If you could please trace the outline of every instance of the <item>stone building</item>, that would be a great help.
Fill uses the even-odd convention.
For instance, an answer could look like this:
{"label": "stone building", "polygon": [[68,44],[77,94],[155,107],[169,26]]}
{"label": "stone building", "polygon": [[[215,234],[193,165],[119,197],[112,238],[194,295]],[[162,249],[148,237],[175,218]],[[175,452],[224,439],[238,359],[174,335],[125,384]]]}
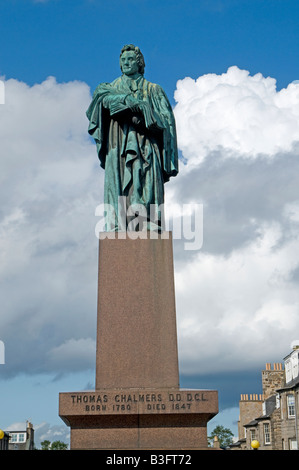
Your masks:
{"label": "stone building", "polygon": [[259,442],[261,450],[281,450],[280,413],[280,409],[279,409],[276,395],[273,395],[262,402],[262,413],[249,423],[245,424],[246,434],[246,450],[251,449],[251,441],[256,440]]}
{"label": "stone building", "polygon": [[299,393],[299,347],[295,346],[292,352],[284,358],[284,366],[280,363],[271,364],[267,362],[265,370],[262,371],[262,394],[242,395],[239,404],[240,417],[238,423],[238,441],[229,448],[232,450],[252,450],[251,443],[254,439],[259,442],[259,449],[264,450],[294,450],[298,448],[298,437],[299,403],[298,399]]}
{"label": "stone building", "polygon": [[281,420],[281,429],[282,449],[287,450],[298,450],[299,448],[298,442],[299,434],[299,346],[295,345],[291,353],[284,358],[285,366],[285,382],[283,386],[277,390],[280,398]]}
{"label": "stone building", "polygon": [[34,430],[32,424],[29,422],[26,423],[26,428],[17,431],[15,430],[11,431],[7,431],[8,436],[9,434],[8,450],[34,450],[35,446],[34,445]]}
{"label": "stone building", "polygon": [[246,424],[252,421],[255,417],[260,415],[262,412],[263,394],[250,394],[252,395],[243,394],[240,399],[239,406],[240,414],[239,412],[238,431],[239,441],[231,447],[242,450],[246,449]]}

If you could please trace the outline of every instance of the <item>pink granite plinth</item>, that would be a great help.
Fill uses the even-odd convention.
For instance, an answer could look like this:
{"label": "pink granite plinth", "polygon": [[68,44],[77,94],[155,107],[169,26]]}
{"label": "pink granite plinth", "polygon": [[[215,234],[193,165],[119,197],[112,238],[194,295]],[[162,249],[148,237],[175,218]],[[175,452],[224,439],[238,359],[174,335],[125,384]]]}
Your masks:
{"label": "pink granite plinth", "polygon": [[208,448],[207,437],[207,422],[218,413],[218,400],[217,391],[210,390],[154,389],[110,389],[86,392],[64,393],[60,394],[60,415],[71,429],[71,449],[78,449],[100,450],[107,449],[139,449],[143,450],[152,449],[162,450],[173,449],[204,449]]}
{"label": "pink granite plinth", "polygon": [[175,303],[172,241],[170,235],[167,231],[165,238],[159,237],[158,239],[142,238],[142,233],[133,238],[134,233],[123,239],[123,234],[107,233],[102,235],[99,245],[98,308],[98,327],[96,369],[96,388],[157,387],[179,387],[179,381]]}
{"label": "pink granite plinth", "polygon": [[217,391],[205,390],[181,390],[179,383],[173,259],[171,232],[159,234],[140,233],[101,233],[99,245],[98,302],[96,368],[95,390],[90,392],[75,392],[61,393],[59,399],[59,415],[71,429],[71,449],[207,449],[207,422],[218,413],[218,402]]}

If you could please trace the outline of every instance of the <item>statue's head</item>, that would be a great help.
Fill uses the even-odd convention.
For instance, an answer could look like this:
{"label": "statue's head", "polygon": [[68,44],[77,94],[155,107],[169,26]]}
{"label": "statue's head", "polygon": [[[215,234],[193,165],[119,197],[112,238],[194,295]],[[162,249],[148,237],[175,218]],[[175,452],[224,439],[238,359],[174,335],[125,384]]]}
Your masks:
{"label": "statue's head", "polygon": [[123,54],[128,52],[133,53],[134,53],[136,60],[138,68],[138,73],[142,75],[144,74],[145,64],[144,58],[142,53],[141,53],[140,49],[132,44],[128,44],[130,45],[125,45],[122,49],[120,55],[120,67],[122,72],[124,73],[124,71],[122,67],[122,63],[121,59]]}

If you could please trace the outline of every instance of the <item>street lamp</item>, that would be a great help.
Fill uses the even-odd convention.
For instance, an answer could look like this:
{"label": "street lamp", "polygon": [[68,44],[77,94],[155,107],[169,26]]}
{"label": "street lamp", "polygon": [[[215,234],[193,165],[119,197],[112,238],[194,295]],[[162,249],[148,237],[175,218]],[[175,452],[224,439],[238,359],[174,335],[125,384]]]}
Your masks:
{"label": "street lamp", "polygon": [[260,444],[258,440],[253,440],[251,443],[251,448],[252,446],[253,450],[258,450],[258,449],[260,446]]}

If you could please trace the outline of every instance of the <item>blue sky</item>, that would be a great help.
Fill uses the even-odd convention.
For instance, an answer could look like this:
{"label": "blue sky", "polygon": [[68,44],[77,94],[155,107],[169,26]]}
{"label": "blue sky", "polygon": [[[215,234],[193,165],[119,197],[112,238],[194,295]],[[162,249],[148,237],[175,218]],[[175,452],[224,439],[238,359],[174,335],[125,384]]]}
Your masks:
{"label": "blue sky", "polygon": [[86,134],[87,124],[85,113],[93,91],[99,82],[111,81],[119,75],[119,51],[124,44],[133,43],[141,48],[146,60],[145,78],[162,85],[175,109],[180,152],[188,162],[168,190],[170,200],[187,202],[194,199],[204,204],[204,245],[199,255],[185,252],[174,242],[181,381],[183,387],[219,389],[220,414],[212,422],[236,429],[239,393],[261,393],[260,372],[266,362],[279,362],[288,354],[291,342],[298,336],[298,297],[299,267],[294,254],[298,248],[297,226],[299,219],[298,172],[299,142],[298,89],[292,82],[299,80],[299,5],[297,0],[110,0],[2,0],[0,6],[0,77],[5,83],[5,105],[0,105],[0,145],[3,205],[0,214],[2,245],[0,339],[5,343],[6,363],[0,366],[0,427],[5,429],[31,418],[39,436],[66,438],[67,430],[58,416],[58,392],[92,387],[94,382],[94,352],[96,305],[97,241],[94,235],[94,209],[102,197],[103,172],[99,169],[94,146]]}
{"label": "blue sky", "polygon": [[253,73],[261,72],[265,76],[276,77],[279,87],[283,87],[298,77],[297,55],[298,45],[298,2],[286,0],[252,0],[178,1],[136,0],[103,2],[98,0],[50,0],[41,2],[28,0],[3,0],[0,7],[1,19],[1,71],[7,78],[16,77],[29,84],[34,84],[53,74],[59,81],[82,80],[94,88],[104,73],[107,80],[112,80],[119,70],[116,58],[120,47],[124,43],[138,43],[146,56],[148,78],[162,84],[171,96],[177,80],[183,76],[195,77],[207,73],[223,73],[230,65],[236,65]]}

